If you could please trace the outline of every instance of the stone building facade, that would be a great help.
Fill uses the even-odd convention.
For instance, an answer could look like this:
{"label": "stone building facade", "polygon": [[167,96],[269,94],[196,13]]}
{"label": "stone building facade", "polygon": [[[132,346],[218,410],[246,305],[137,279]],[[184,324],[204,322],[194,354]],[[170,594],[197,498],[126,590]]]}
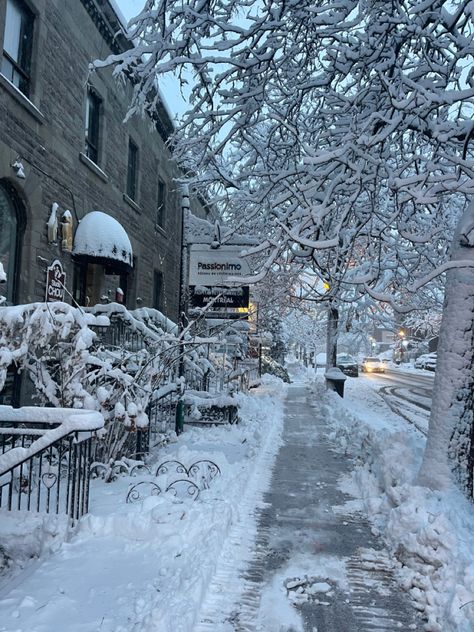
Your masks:
{"label": "stone building facade", "polygon": [[[131,87],[114,79],[110,70],[89,71],[90,61],[124,50],[130,45],[123,35],[123,27],[109,0],[3,0],[0,4],[0,44],[3,52],[0,69],[0,260],[8,276],[2,292],[12,304],[45,300],[47,268],[57,259],[65,272],[65,300],[83,305],[122,298],[127,307],[153,306],[175,321],[178,315],[182,214],[179,174],[166,143],[172,130],[172,120],[163,105],[155,119],[134,117],[124,124]],[[206,217],[206,208],[201,205],[193,213]]]}

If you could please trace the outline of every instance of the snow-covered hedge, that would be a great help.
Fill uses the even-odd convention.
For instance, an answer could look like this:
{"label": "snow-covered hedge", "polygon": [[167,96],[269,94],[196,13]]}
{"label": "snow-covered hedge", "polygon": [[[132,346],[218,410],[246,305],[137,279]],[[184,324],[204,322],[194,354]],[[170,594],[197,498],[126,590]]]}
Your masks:
{"label": "snow-covered hedge", "polygon": [[[132,312],[118,304],[100,305],[86,310],[59,302],[55,303],[38,303],[0,308],[0,390],[2,389],[9,369],[15,368],[26,373],[34,384],[35,394],[40,403],[60,407],[99,410],[105,418],[104,454],[107,459],[119,457],[130,430],[146,428],[149,422],[146,411],[151,400],[164,390],[168,393],[178,389],[178,366],[183,347],[175,324],[154,309],[142,309]],[[186,345],[184,361],[186,372],[192,382],[203,378],[214,370],[212,364],[205,358],[207,350],[198,343]],[[108,339],[108,335],[118,323],[120,327],[112,345]]]}

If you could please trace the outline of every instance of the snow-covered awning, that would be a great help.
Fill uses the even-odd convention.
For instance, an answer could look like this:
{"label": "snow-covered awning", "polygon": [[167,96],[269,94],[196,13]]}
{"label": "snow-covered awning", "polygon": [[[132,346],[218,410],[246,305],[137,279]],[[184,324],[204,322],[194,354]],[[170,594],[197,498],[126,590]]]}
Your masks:
{"label": "snow-covered awning", "polygon": [[101,211],[91,211],[80,222],[75,234],[74,243],[72,254],[77,258],[94,259],[96,263],[100,263],[107,266],[114,267],[120,270],[130,270],[133,266],[133,253],[130,240],[124,228],[116,219]]}

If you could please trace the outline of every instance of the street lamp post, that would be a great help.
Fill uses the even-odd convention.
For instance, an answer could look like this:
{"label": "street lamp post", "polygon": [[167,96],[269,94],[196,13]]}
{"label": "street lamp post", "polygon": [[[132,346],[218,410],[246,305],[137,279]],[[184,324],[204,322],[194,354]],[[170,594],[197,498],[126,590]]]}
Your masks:
{"label": "street lamp post", "polygon": [[405,350],[408,344],[408,343],[405,339],[405,331],[401,328],[399,331],[400,343],[399,341],[400,362],[404,362]]}

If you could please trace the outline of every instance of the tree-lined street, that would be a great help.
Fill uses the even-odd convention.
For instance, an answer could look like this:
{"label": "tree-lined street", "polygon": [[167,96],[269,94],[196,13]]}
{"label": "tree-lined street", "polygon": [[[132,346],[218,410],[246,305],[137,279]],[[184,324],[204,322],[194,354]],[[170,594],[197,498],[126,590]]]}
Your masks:
{"label": "tree-lined street", "polygon": [[[3,0],[0,7],[0,511],[0,632],[363,632],[398,629],[431,632],[471,632],[474,628],[474,171],[474,13],[471,0],[94,0]],[[168,97],[179,93],[180,107]]]}

